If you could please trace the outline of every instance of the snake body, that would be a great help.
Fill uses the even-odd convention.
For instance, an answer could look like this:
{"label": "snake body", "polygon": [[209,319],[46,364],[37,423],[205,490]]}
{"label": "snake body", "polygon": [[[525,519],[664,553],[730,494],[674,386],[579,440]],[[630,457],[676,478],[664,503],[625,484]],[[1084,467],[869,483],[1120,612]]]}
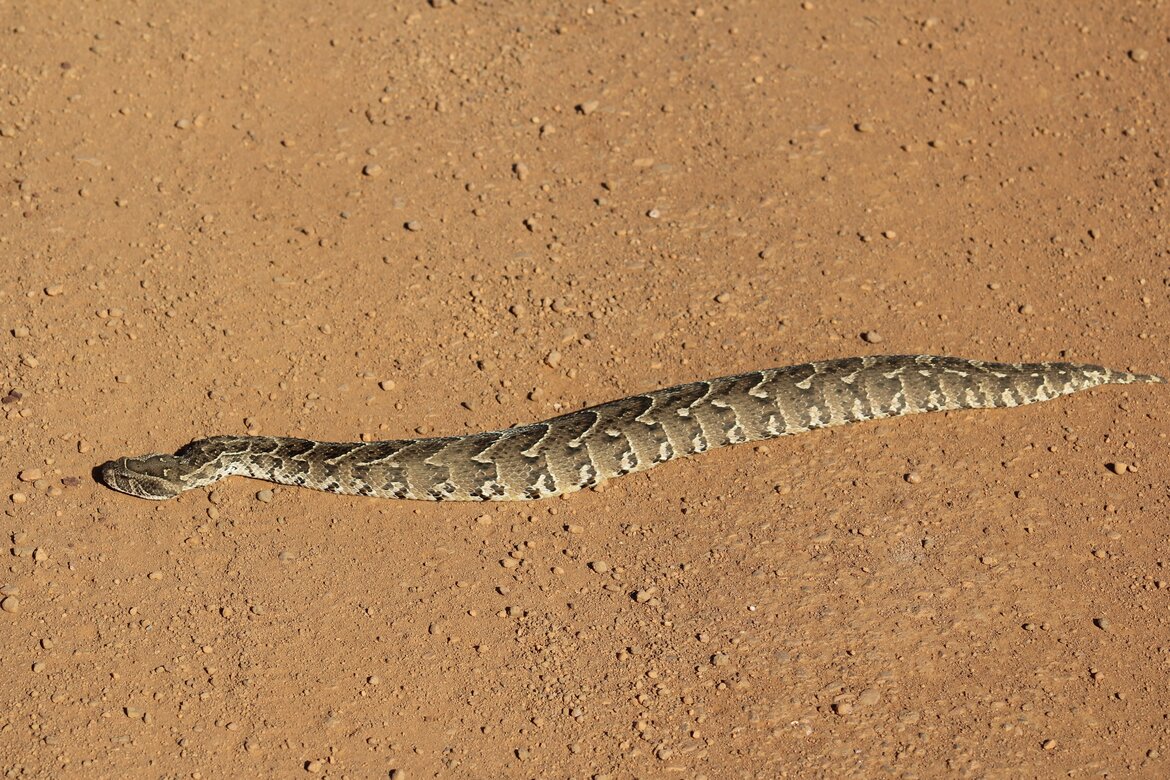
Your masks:
{"label": "snake body", "polygon": [[403,499],[520,501],[547,498],[594,486],[608,479],[645,470],[674,459],[733,444],[757,441],[825,427],[932,411],[1013,407],[1047,400],[1102,385],[1166,381],[1160,377],[1061,362],[1010,364],[925,355],[853,357],[758,371],[680,385],[620,399],[528,425],[461,436],[369,442],[335,443],[270,436],[217,436],[192,442],[175,453],[116,459],[99,467],[100,479],[111,488],[144,498],[161,500],[236,475],[345,494]]}

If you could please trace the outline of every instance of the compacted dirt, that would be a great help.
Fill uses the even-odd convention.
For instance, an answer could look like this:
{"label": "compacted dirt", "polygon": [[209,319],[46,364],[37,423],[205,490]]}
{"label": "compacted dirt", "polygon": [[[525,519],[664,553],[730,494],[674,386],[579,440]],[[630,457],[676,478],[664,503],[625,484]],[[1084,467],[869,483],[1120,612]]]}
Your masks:
{"label": "compacted dirt", "polygon": [[726,449],[560,499],[528,504],[431,504],[342,497],[236,479],[159,504],[120,495],[95,482],[92,468],[112,456],[167,451],[208,434],[256,432],[338,440],[397,438],[500,428],[650,388],[751,369],[854,354],[939,353],[1008,361],[1061,359],[1170,372],[1169,29],[1166,2],[558,2],[111,3],[9,3],[0,8],[0,355],[2,520],[0,758],[5,777],[907,777],[1164,777],[1170,774],[1170,464],[1170,391],[1164,386],[1111,387],[1024,409],[915,416]]}

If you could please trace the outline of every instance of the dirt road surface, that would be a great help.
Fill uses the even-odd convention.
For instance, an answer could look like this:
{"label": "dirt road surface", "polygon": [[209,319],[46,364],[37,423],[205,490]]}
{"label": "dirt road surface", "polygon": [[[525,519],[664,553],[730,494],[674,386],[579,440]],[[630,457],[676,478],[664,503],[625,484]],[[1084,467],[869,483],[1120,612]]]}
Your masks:
{"label": "dirt road surface", "polygon": [[0,763],[5,777],[694,778],[1166,777],[1170,772],[1170,539],[1170,392],[1163,386],[1110,387],[1030,408],[924,416],[841,428],[710,453],[565,498],[530,504],[433,504],[341,497],[237,479],[160,504],[129,498],[95,483],[92,467],[114,456],[169,450],[208,434],[257,432],[339,440],[415,437],[500,428],[651,388],[746,370],[856,354],[938,353],[1007,361],[1065,359],[1161,373],[1170,370],[1169,45],[1165,3],[707,1],[110,3],[13,2],[0,7],[0,469],[4,571],[0,577]]}

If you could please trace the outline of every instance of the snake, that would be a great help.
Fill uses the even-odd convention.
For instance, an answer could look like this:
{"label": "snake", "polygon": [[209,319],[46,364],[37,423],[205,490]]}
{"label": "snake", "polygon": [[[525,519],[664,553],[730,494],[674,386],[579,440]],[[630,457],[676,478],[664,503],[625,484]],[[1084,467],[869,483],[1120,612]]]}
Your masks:
{"label": "snake", "polygon": [[174,453],[117,458],[98,467],[98,476],[106,486],[143,499],[165,500],[235,475],[347,495],[438,501],[527,501],[559,496],[712,449],[847,424],[933,411],[1017,407],[1109,384],[1165,383],[1164,377],[1067,362],[1003,363],[933,355],[879,355],[838,359],[767,369],[678,385],[618,399],[531,424],[465,435],[365,442],[326,442],[292,437],[222,435],[193,441]]}

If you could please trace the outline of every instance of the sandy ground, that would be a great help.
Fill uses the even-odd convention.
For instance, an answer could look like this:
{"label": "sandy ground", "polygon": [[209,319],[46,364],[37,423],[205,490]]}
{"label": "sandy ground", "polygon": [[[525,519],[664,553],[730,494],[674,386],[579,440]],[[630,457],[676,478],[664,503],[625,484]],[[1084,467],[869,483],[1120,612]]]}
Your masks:
{"label": "sandy ground", "polygon": [[928,352],[1013,361],[1062,358],[1165,373],[1170,324],[1169,146],[1170,48],[1166,3],[929,2],[523,2],[9,3],[0,7],[0,355],[3,580],[0,758],[5,777],[904,777],[1164,777],[1170,774],[1169,393],[1164,386],[1113,387],[1026,409],[932,415],[843,428],[715,452],[562,499],[530,504],[426,504],[342,497],[237,480],[158,504],[119,495],[93,481],[92,467],[114,456],[168,450],[205,435],[254,431],[325,439],[396,438],[497,428],[658,386],[764,367],[853,354]]}

